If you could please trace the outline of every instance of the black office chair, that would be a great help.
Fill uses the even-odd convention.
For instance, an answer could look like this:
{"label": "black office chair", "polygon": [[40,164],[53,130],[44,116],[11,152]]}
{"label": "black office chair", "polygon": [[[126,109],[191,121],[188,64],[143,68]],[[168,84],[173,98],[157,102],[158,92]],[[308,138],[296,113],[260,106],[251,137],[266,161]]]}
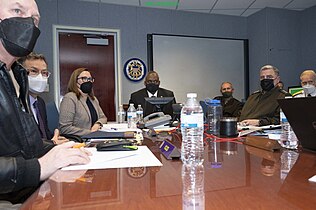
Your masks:
{"label": "black office chair", "polygon": [[201,101],[199,102],[202,108],[204,115],[204,122],[207,122],[207,118],[208,106],[205,101]]}
{"label": "black office chair", "polygon": [[[54,130],[58,128],[59,120],[59,113],[57,108],[55,102],[50,102],[46,103],[46,108],[48,124],[48,127],[52,134],[53,132],[54,134]],[[61,135],[68,139],[77,142],[83,142],[83,141],[80,136],[69,134],[63,134]]]}
{"label": "black office chair", "polygon": [[173,114],[172,122],[177,121],[179,122],[180,120],[181,110],[183,106],[181,103],[174,103],[176,104],[172,104]]}

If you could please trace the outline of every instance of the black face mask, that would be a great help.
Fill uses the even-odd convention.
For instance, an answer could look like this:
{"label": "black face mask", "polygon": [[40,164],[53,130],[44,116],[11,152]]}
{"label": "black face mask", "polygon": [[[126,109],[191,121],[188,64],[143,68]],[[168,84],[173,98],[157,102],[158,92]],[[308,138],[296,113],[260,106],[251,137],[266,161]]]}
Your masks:
{"label": "black face mask", "polygon": [[222,94],[224,98],[228,98],[232,96],[232,92],[222,92]]}
{"label": "black face mask", "polygon": [[153,94],[159,89],[159,85],[151,83],[147,84],[146,83],[146,88],[149,92]]}
{"label": "black face mask", "polygon": [[274,88],[273,79],[262,79],[260,83],[262,90],[267,91],[269,91]]}
{"label": "black face mask", "polygon": [[91,82],[84,82],[86,83],[82,83],[80,86],[80,89],[83,93],[88,94],[90,94],[92,91],[93,83]]}
{"label": "black face mask", "polygon": [[18,57],[22,57],[27,55],[33,51],[35,45],[38,38],[40,34],[40,30],[35,26],[32,17],[27,18],[15,17],[5,19],[0,22],[0,38],[3,45],[6,50],[13,56]]}

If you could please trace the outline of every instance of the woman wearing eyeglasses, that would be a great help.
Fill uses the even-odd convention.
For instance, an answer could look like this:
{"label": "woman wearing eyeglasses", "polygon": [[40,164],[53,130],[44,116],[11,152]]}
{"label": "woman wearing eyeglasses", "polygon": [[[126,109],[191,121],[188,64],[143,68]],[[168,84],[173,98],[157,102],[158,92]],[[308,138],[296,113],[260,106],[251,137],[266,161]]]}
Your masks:
{"label": "woman wearing eyeglasses", "polygon": [[84,68],[77,68],[72,74],[68,83],[68,92],[63,98],[60,106],[59,127],[61,134],[70,134],[80,136],[82,136],[98,130],[102,127],[103,124],[107,122],[107,119],[102,110],[97,99],[94,95],[93,91],[93,87],[94,79],[88,69]]}

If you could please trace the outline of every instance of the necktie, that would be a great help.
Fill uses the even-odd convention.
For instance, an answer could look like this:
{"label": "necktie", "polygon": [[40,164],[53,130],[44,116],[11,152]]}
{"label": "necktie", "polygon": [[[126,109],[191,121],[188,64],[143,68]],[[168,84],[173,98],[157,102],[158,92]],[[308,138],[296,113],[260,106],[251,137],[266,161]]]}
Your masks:
{"label": "necktie", "polygon": [[41,136],[43,139],[47,139],[47,136],[45,131],[44,122],[41,116],[38,106],[38,102],[36,100],[33,104],[34,110],[35,108],[36,115],[38,122],[39,127],[41,134]]}

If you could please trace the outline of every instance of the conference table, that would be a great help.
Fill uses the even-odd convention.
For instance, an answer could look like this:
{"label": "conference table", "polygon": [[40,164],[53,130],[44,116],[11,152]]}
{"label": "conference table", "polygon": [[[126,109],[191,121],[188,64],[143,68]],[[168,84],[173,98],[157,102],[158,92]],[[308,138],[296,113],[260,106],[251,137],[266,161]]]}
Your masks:
{"label": "conference table", "polygon": [[[307,180],[316,174],[316,155],[302,150],[297,151],[296,155],[297,159],[294,165],[284,160],[283,155],[288,150],[283,150],[272,152],[232,141],[217,141],[213,139],[206,139],[205,144],[203,170],[204,194],[205,209],[316,209],[316,183]],[[181,136],[178,132],[154,137],[145,137],[143,142],[161,162],[164,166],[158,167],[143,167],[77,171],[57,171],[50,179],[43,183],[37,191],[22,205],[21,209],[113,209],[136,210],[170,209],[174,210],[182,209],[182,162],[178,159],[168,160],[159,152],[159,146],[164,139],[179,147],[181,143]]]}

